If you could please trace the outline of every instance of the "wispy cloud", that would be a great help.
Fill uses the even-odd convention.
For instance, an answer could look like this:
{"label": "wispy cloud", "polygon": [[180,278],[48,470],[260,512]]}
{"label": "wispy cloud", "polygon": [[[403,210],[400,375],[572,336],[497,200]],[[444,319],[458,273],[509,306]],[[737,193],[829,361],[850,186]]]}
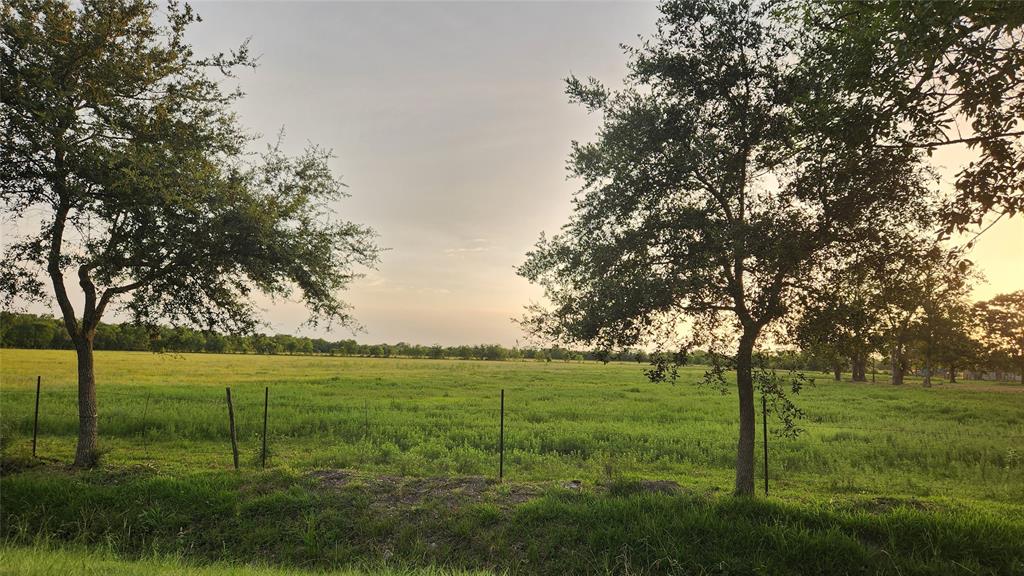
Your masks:
{"label": "wispy cloud", "polygon": [[457,254],[477,252],[485,252],[489,250],[489,247],[483,246],[475,246],[473,247],[469,247],[449,248],[444,250],[444,254]]}
{"label": "wispy cloud", "polygon": [[491,241],[486,238],[474,238],[468,242],[468,245],[458,247],[448,248],[443,251],[445,254],[454,255],[473,253],[486,252],[490,250]]}

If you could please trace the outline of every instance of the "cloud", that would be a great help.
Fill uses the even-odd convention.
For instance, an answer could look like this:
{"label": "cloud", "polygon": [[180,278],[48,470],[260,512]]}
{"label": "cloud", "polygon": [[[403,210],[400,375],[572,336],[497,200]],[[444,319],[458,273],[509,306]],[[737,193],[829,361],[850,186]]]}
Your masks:
{"label": "cloud", "polygon": [[485,252],[489,250],[489,247],[481,246],[476,246],[474,247],[469,247],[449,248],[444,250],[444,254],[457,254],[477,252]]}
{"label": "cloud", "polygon": [[444,249],[443,253],[450,255],[456,255],[472,253],[486,252],[490,250],[492,242],[486,238],[474,238],[465,246]]}

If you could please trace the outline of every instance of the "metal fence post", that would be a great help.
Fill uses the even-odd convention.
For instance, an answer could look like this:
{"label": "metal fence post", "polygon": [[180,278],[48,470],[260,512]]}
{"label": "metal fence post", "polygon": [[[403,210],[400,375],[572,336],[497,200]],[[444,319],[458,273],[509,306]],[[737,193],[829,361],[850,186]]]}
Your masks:
{"label": "metal fence post", "polygon": [[37,376],[37,383],[35,401],[33,432],[32,445],[32,456],[36,458],[37,452],[37,438],[38,430],[39,408],[40,400],[41,380],[41,376]]}
{"label": "metal fence post", "polygon": [[764,484],[765,496],[768,496],[769,488],[769,484],[768,469],[769,465],[768,456],[768,444],[766,408],[766,397],[762,394],[762,412],[763,434],[764,466]]}
{"label": "metal fence post", "polygon": [[262,468],[266,468],[267,444],[267,422],[268,414],[269,392],[269,387],[265,387],[265,397],[263,421],[263,432],[262,443],[261,462]]}
{"label": "metal fence post", "polygon": [[501,389],[500,404],[500,421],[499,444],[499,481],[503,481],[504,449],[504,389]]}

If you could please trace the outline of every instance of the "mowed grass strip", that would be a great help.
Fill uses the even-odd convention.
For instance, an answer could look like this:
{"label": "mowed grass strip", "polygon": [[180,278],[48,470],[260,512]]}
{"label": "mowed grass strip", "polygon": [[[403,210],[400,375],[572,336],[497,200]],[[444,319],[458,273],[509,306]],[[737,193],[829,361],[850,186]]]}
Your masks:
{"label": "mowed grass strip", "polygon": [[[297,469],[352,468],[375,473],[420,476],[497,474],[498,402],[500,389],[506,389],[506,476],[517,480],[664,478],[701,490],[730,488],[735,455],[736,397],[700,387],[701,367],[688,368],[677,385],[651,385],[637,364],[447,361],[429,360],[97,352],[101,444],[106,462],[116,465],[144,465],[182,473],[231,467],[224,387],[232,386],[244,469],[259,465],[264,387],[270,386],[269,464]],[[807,411],[806,433],[794,441],[769,435],[772,493],[795,498],[867,494],[904,497],[968,499],[984,504],[1001,503],[1018,512],[1024,497],[1024,399],[1021,387],[985,383],[936,386],[836,383],[822,376],[796,400]],[[31,445],[35,375],[43,377],[39,455],[67,462],[72,457],[77,429],[74,352],[1,350],[0,355],[0,436],[5,454],[24,457]]]}

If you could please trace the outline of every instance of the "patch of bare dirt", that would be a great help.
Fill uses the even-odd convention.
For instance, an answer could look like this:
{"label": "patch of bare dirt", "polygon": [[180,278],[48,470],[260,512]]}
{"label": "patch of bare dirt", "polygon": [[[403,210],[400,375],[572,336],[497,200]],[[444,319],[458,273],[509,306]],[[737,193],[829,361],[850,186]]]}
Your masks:
{"label": "patch of bare dirt", "polygon": [[409,478],[388,475],[374,476],[347,470],[320,470],[309,475],[322,486],[329,489],[343,489],[347,487],[357,487],[370,497],[373,504],[387,509],[433,507],[440,509],[453,509],[470,504],[487,503],[506,508],[521,504],[538,497],[551,488],[576,492],[593,491],[618,495],[646,493],[674,495],[686,490],[673,480],[635,480],[607,486],[597,485],[589,487],[579,480],[539,483],[500,482],[494,478],[478,476]]}
{"label": "patch of bare dirt", "polygon": [[339,488],[343,487],[349,484],[351,480],[355,477],[354,473],[344,470],[321,470],[312,472],[310,476],[318,481],[326,487]]}
{"label": "patch of bare dirt", "polygon": [[502,483],[492,478],[476,476],[449,477],[407,478],[395,476],[368,476],[345,470],[322,470],[311,474],[322,486],[337,489],[352,485],[363,486],[375,503],[389,508],[402,507],[413,507],[428,504],[451,508],[467,504],[490,502],[503,506],[523,503],[541,494],[542,490],[538,485]]}

